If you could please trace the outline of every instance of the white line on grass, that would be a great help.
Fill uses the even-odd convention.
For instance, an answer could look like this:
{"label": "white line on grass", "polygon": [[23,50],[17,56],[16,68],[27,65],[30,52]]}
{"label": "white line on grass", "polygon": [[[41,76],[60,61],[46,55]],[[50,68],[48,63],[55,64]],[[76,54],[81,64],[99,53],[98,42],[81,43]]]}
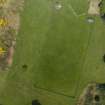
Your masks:
{"label": "white line on grass", "polygon": [[87,14],[85,13],[81,13],[83,14],[79,14],[78,17],[85,16]]}
{"label": "white line on grass", "polygon": [[77,13],[76,12],[73,8],[71,4],[68,5],[68,6],[71,10],[74,15],[74,16],[78,17]]}
{"label": "white line on grass", "polygon": [[79,17],[84,16],[87,14],[85,13],[78,14],[74,9],[70,3],[68,6],[70,10],[71,10],[75,17]]}

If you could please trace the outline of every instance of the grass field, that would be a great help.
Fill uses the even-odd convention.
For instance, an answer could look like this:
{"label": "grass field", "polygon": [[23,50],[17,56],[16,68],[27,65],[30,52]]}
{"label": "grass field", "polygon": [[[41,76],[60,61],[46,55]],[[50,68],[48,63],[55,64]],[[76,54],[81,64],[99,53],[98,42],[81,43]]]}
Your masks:
{"label": "grass field", "polygon": [[[88,4],[86,0],[61,0],[60,2],[62,6],[61,10],[56,10],[54,7],[56,0],[25,0],[25,5],[24,10],[21,15],[21,25],[19,34],[17,37],[17,44],[14,57],[14,62],[12,67],[7,71],[1,71],[0,76],[0,103],[3,105],[31,105],[31,101],[34,99],[38,99],[43,105],[74,105],[76,102],[83,89],[88,83],[93,82],[105,82],[105,65],[102,59],[103,54],[104,56],[105,50],[105,24],[101,21],[100,17],[95,17],[95,21],[92,25],[87,22],[87,12]],[[21,68],[25,63],[28,67],[27,69]]]}

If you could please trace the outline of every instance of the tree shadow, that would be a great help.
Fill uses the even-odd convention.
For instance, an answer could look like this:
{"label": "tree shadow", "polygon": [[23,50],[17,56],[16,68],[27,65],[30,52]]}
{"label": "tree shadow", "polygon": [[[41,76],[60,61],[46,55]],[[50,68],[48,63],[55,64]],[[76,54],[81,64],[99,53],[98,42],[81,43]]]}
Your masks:
{"label": "tree shadow", "polygon": [[32,105],[41,105],[41,103],[37,100],[32,100]]}

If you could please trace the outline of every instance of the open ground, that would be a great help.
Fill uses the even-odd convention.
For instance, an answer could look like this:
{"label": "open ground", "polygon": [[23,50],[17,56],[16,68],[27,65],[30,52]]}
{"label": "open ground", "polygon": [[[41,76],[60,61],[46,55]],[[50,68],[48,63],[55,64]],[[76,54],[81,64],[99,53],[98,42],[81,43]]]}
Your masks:
{"label": "open ground", "polygon": [[60,0],[59,3],[63,6],[59,10],[55,8],[56,0],[25,0],[24,10],[21,14],[21,25],[17,39],[16,49],[14,57],[14,61],[12,67],[7,71],[0,71],[0,103],[3,105],[31,105],[32,100],[38,99],[42,105],[75,105],[77,101],[79,96],[88,83],[95,82],[101,82],[101,83],[105,82],[105,64],[102,59],[105,52],[105,25],[99,16],[94,17],[95,23],[88,23],[87,19],[88,17],[87,13],[88,11],[88,0]]}

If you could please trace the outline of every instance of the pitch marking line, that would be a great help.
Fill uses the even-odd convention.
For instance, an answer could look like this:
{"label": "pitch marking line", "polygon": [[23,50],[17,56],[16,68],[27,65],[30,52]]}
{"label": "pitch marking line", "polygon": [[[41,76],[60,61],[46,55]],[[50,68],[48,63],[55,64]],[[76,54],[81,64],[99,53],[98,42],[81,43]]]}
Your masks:
{"label": "pitch marking line", "polygon": [[78,15],[79,17],[87,15],[85,14],[87,13],[83,13]]}
{"label": "pitch marking line", "polygon": [[74,16],[78,17],[78,15],[71,5],[70,3],[68,6],[70,10],[71,8],[71,10],[74,15]]}
{"label": "pitch marking line", "polygon": [[87,13],[83,13],[78,15],[77,13],[74,9],[70,3],[68,6],[70,10],[71,10],[75,17],[79,17],[87,15],[85,14]]}

